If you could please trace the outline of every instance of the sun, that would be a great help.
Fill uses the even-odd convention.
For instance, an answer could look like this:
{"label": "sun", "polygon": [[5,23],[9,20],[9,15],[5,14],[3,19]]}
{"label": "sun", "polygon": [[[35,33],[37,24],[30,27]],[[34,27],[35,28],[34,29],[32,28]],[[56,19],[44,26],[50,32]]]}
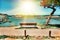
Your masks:
{"label": "sun", "polygon": [[28,13],[32,12],[33,7],[32,4],[33,3],[28,2],[24,2],[26,3],[22,4],[21,9],[23,12],[27,12]]}
{"label": "sun", "polygon": [[37,5],[33,4],[35,3],[30,0],[25,0],[27,1],[21,1],[20,5],[19,8],[20,6],[20,11],[22,14],[26,14],[26,15],[34,13],[35,9],[35,6]]}

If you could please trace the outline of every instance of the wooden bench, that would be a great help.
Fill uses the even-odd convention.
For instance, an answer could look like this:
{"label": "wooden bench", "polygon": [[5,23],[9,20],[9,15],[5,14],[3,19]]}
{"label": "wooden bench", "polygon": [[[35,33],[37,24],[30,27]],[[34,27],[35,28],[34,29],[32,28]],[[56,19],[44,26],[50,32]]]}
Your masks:
{"label": "wooden bench", "polygon": [[[21,28],[37,28],[37,23],[20,23]],[[23,27],[24,26],[26,27]]]}

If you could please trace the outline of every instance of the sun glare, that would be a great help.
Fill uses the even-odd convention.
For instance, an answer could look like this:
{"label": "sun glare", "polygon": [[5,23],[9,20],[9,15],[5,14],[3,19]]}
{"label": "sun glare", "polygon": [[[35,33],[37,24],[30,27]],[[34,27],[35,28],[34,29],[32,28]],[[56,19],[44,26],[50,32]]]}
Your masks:
{"label": "sun glare", "polygon": [[37,15],[45,13],[40,9],[43,9],[39,6],[41,5],[37,5],[38,3],[34,0],[20,0],[17,4],[19,5],[14,9],[9,12],[9,13],[13,13],[17,15]]}
{"label": "sun glare", "polygon": [[21,13],[28,15],[28,14],[32,14],[35,10],[35,5],[32,1],[28,0],[24,1],[22,1],[20,7]]}

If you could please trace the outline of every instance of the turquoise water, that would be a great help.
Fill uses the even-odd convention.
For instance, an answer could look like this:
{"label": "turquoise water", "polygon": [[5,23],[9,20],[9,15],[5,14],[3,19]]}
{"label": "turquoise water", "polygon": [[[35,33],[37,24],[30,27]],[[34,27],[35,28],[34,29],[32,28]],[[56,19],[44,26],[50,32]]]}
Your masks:
{"label": "turquoise water", "polygon": [[[12,22],[8,22],[2,23],[4,22],[0,23],[0,26],[16,26],[20,25],[21,22],[35,22],[41,24],[45,24],[47,19],[43,18],[37,19],[39,18],[32,18],[26,19],[18,18],[20,19],[13,17],[9,17],[8,20]],[[50,24],[60,24],[60,19],[51,19],[49,23]]]}
{"label": "turquoise water", "polygon": [[9,19],[8,20],[12,22],[7,22],[3,23],[3,21],[0,25],[1,26],[15,26],[19,25],[19,24],[22,20],[23,19],[18,19],[13,17],[9,17]]}

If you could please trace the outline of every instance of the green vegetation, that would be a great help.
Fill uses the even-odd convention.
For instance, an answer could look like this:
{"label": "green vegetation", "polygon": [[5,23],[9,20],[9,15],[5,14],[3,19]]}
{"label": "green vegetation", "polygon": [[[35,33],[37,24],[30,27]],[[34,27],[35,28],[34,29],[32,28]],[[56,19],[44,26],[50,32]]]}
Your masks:
{"label": "green vegetation", "polygon": [[0,39],[3,39],[8,37],[5,35],[0,35]]}

